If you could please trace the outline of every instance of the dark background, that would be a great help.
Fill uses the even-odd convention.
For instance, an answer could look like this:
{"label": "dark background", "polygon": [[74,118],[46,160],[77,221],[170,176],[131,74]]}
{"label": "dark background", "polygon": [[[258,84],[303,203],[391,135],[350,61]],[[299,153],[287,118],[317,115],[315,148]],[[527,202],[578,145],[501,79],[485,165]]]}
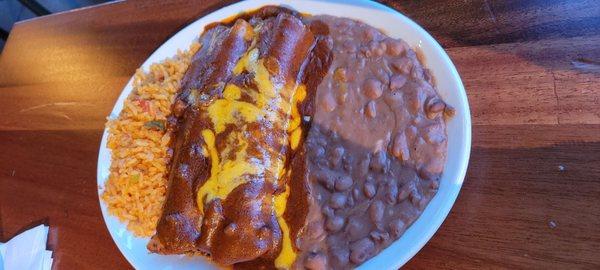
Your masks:
{"label": "dark background", "polygon": [[[106,0],[38,0],[34,1],[16,0],[0,0],[0,29],[6,32],[10,32],[14,23],[24,20],[31,19],[43,14],[39,12],[47,11],[50,13],[64,12],[69,10],[107,2]],[[0,39],[0,52],[1,52],[7,39],[4,37]],[[39,4],[42,9],[35,8],[35,3]]]}

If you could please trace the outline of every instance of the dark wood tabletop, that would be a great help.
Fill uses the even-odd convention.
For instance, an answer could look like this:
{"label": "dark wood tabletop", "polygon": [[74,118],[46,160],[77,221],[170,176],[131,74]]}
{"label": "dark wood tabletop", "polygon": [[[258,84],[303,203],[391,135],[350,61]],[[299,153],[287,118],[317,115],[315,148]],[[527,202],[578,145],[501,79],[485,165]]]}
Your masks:
{"label": "dark wood tabletop", "polygon": [[[428,244],[406,265],[407,269],[478,269],[483,268],[600,269],[600,0],[503,1],[471,0],[463,1],[445,0],[383,1],[419,23],[441,43],[458,69],[466,88],[472,112],[473,144],[468,172],[462,190],[448,217]],[[54,269],[124,269],[131,268],[110,237],[101,215],[97,194],[96,171],[98,149],[106,118],[127,81],[148,56],[178,30],[200,17],[229,3],[217,1],[148,1],[119,2],[42,17],[16,24],[0,57],[0,241],[4,242],[23,230],[41,223],[50,225],[49,248],[55,251]]]}

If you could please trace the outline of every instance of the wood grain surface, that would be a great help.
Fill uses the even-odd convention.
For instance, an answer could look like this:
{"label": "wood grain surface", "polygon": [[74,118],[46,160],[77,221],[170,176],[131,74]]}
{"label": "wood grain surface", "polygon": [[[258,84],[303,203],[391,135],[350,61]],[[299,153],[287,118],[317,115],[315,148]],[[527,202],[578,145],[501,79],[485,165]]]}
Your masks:
{"label": "wood grain surface", "polygon": [[[384,2],[418,22],[442,44],[457,67],[467,90],[473,117],[473,144],[468,172],[461,192],[449,216],[431,240],[404,268],[414,269],[600,269],[600,0],[505,1],[461,0],[388,1]],[[49,248],[55,253],[54,269],[131,269],[110,238],[99,209],[95,174],[98,148],[105,120],[122,88],[138,66],[169,37],[197,18],[232,1],[147,1],[119,2],[47,16],[17,24],[11,33],[0,59],[0,241],[4,242],[23,230],[41,223],[50,224]]]}

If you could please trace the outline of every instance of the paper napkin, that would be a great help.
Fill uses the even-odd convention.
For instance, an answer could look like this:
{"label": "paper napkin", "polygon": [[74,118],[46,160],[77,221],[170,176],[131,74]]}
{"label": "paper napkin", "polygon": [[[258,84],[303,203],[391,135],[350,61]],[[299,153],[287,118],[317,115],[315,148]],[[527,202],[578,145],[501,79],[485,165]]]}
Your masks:
{"label": "paper napkin", "polygon": [[50,270],[52,266],[52,251],[46,250],[46,246],[48,233],[48,227],[44,225],[40,225],[16,236],[6,243],[0,243],[0,270]]}

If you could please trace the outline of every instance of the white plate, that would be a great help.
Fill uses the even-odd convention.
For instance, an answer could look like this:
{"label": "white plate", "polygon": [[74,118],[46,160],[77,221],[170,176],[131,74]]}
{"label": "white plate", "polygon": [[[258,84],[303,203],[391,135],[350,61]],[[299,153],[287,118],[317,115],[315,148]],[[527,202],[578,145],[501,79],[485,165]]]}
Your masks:
{"label": "white plate", "polygon": [[[255,9],[265,5],[282,4],[304,13],[315,14],[325,14],[353,18],[367,23],[382,30],[391,37],[401,38],[422,52],[425,57],[424,65],[432,71],[438,91],[445,101],[456,109],[456,116],[448,122],[448,156],[438,193],[432,200],[421,215],[402,237],[375,257],[361,265],[359,269],[396,269],[405,263],[419,251],[437,230],[449,212],[461,188],[468,164],[471,141],[471,121],[467,97],[460,78],[452,62],[438,43],[424,30],[414,22],[394,10],[374,2],[359,0],[344,1],[340,0],[321,1],[309,0],[300,1],[270,0],[249,0],[225,7],[207,15],[190,24],[168,40],[147,59],[142,66],[146,71],[151,64],[175,55],[178,49],[185,50],[207,24],[221,20],[244,11]],[[201,257],[169,256],[150,254],[146,249],[147,238],[137,238],[126,230],[126,226],[114,217],[109,215],[105,204],[100,200],[101,208],[105,222],[112,237],[120,250],[129,262],[137,269],[217,269]],[[110,152],[106,146],[108,130],[104,130],[99,153],[97,172],[98,185],[102,188],[108,176],[110,164]],[[122,91],[110,116],[114,119],[120,113],[125,99],[132,90],[132,78]]]}

